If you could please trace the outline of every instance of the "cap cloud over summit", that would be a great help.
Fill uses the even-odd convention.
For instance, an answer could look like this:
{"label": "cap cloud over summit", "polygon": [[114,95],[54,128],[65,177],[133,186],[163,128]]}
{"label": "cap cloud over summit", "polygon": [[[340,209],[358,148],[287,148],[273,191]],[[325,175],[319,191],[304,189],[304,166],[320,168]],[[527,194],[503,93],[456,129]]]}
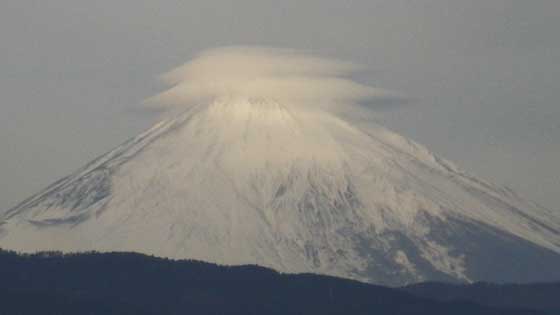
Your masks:
{"label": "cap cloud over summit", "polygon": [[202,52],[191,61],[165,74],[161,77],[164,82],[171,86],[170,89],[148,100],[150,104],[189,106],[204,101],[227,98],[256,99],[266,99],[278,101],[286,105],[309,106],[321,106],[337,104],[351,105],[359,102],[381,98],[385,99],[398,96],[394,92],[361,84],[352,80],[350,76],[357,72],[364,71],[364,68],[352,63],[332,59],[317,57],[308,53],[291,49],[280,49],[244,46],[246,47],[223,47]]}

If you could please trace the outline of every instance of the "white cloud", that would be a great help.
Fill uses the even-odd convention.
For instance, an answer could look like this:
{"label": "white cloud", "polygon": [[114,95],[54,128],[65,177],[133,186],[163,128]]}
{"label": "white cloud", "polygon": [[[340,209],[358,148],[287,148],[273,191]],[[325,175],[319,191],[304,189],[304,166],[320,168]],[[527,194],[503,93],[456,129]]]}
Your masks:
{"label": "white cloud", "polygon": [[304,52],[286,49],[277,49],[258,47],[227,47],[205,51],[187,63],[163,75],[162,80],[172,87],[150,99],[148,103],[166,106],[190,106],[218,99],[269,99],[292,106],[331,106],[335,104],[354,104],[378,98],[385,100],[397,94],[387,91],[358,83],[348,78],[354,73],[360,71],[361,67],[355,64],[326,58],[316,57]]}

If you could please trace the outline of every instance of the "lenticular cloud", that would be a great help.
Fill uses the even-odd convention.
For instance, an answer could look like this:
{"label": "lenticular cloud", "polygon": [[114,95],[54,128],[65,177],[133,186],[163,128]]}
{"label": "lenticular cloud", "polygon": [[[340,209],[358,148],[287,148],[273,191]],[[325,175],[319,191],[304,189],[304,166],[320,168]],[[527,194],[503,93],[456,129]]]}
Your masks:
{"label": "lenticular cloud", "polygon": [[252,47],[227,47],[205,51],[189,62],[163,75],[162,80],[171,87],[168,90],[150,99],[150,103],[168,106],[190,106],[203,101],[211,101],[219,99],[263,99],[272,100],[290,105],[300,105],[313,106],[339,104],[354,104],[378,98],[386,98],[394,93],[358,83],[350,79],[351,75],[362,69],[356,64],[318,57],[295,50]]}

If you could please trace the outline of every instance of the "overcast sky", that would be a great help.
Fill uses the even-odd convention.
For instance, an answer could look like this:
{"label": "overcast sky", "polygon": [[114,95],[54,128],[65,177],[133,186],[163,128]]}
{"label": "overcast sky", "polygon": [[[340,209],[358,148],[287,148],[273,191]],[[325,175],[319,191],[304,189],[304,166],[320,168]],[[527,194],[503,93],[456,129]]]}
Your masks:
{"label": "overcast sky", "polygon": [[1,0],[0,5],[0,209],[6,209],[146,128],[157,119],[155,115],[138,110],[141,100],[163,89],[154,77],[188,60],[200,50],[227,45],[260,45],[304,49],[319,54],[358,62],[373,70],[361,80],[379,87],[402,92],[414,99],[409,104],[379,108],[376,117],[379,122],[427,146],[433,151],[480,177],[513,188],[523,196],[552,209],[560,209],[560,0],[364,0],[268,0],[236,1],[106,0],[87,1],[73,0]]}

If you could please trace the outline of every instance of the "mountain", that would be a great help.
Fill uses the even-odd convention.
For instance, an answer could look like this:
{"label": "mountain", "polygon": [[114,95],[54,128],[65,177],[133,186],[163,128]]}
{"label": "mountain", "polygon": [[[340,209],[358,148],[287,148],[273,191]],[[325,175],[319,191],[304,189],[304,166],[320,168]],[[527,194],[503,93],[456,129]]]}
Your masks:
{"label": "mountain", "polygon": [[449,162],[436,156],[420,145],[377,125],[360,126],[327,110],[298,106],[264,98],[223,98],[163,120],[151,128],[0,215],[0,247],[29,252],[40,250],[83,251],[131,251],[178,259],[193,259],[229,265],[256,264],[291,273],[311,272],[394,286],[423,281],[460,281],[524,282],[560,279],[560,215],[525,201],[513,192],[468,175]]}
{"label": "mountain", "polygon": [[431,283],[421,283],[408,286],[401,288],[405,291],[414,295],[440,301],[468,301],[487,306],[506,308],[520,308],[546,311],[552,314],[560,314],[560,283],[556,282],[544,283],[518,284],[501,284],[485,283],[463,284]]}
{"label": "mountain", "polygon": [[58,253],[45,253],[23,256],[0,250],[0,302],[0,314],[156,314],[160,315],[173,314],[308,314],[366,314],[433,315],[445,314],[514,315],[543,315],[547,313],[526,308],[495,308],[464,301],[443,302],[417,297],[400,290],[331,277],[307,274],[289,275],[279,273],[259,266],[245,266],[227,267],[196,261],[174,261],[130,253],[91,253],[62,255]]}

